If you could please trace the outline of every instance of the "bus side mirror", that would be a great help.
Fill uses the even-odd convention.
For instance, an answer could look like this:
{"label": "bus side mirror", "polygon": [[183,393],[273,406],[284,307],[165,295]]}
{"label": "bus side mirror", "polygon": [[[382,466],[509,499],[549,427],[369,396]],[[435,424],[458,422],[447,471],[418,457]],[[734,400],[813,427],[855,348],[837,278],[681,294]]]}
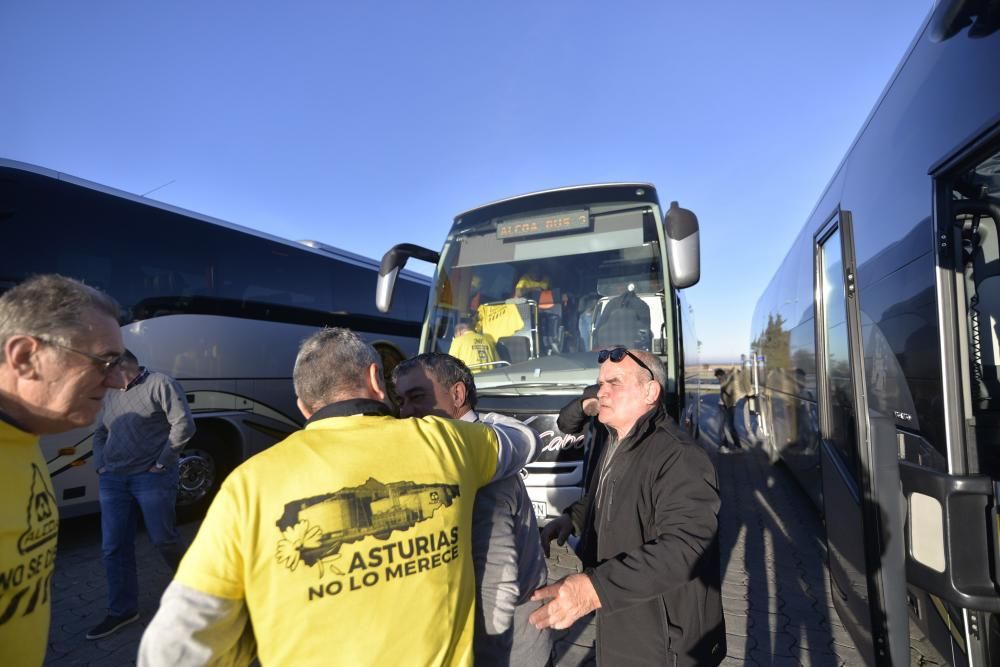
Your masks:
{"label": "bus side mirror", "polygon": [[692,211],[682,208],[674,201],[667,212],[664,223],[667,241],[667,255],[670,279],[674,288],[681,289],[695,285],[700,280],[700,253],[699,230],[697,218]]}
{"label": "bus side mirror", "polygon": [[375,298],[377,310],[386,314],[391,308],[394,290],[399,273],[403,268],[410,257],[427,261],[435,265],[439,262],[440,255],[438,252],[419,246],[411,244],[399,244],[390,249],[382,258],[377,281]]}

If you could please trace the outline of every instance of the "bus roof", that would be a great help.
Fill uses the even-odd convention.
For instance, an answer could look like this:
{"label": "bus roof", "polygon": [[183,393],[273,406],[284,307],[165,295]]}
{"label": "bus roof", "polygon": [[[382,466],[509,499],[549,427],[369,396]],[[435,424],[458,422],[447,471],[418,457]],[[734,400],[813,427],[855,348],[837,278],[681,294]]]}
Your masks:
{"label": "bus roof", "polygon": [[[307,242],[294,241],[230,222],[120,190],[55,170],[6,158],[0,157],[0,170],[7,169],[29,173],[103,193],[125,200],[163,210],[207,223],[212,224],[326,257],[332,256],[340,260],[369,268],[378,269],[380,264],[376,260],[315,241]],[[430,285],[429,278],[407,270],[406,277]]]}
{"label": "bus roof", "polygon": [[532,199],[542,200],[532,208],[545,208],[548,200],[552,201],[552,206],[591,199],[596,193],[600,193],[600,198],[619,198],[617,192],[633,191],[629,199],[636,197],[635,191],[639,189],[643,190],[642,200],[659,204],[655,187],[650,183],[628,182],[589,184],[561,187],[512,196],[481,205],[463,212],[455,216],[456,223],[467,217],[481,218],[486,210],[501,209],[512,209],[525,200]]}

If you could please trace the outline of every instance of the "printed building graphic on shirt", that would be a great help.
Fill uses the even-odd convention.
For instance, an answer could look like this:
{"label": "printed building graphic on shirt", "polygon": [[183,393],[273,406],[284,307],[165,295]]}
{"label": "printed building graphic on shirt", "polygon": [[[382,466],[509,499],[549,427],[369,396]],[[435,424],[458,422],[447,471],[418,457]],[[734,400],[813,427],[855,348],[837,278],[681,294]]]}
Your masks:
{"label": "printed building graphic on shirt", "polygon": [[56,513],[56,501],[43,474],[36,464],[32,464],[33,474],[30,495],[26,503],[26,519],[27,529],[20,536],[18,542],[18,551],[22,554],[27,554],[57,537],[58,531],[58,517]]}
{"label": "printed building graphic on shirt", "polygon": [[19,535],[16,543],[17,555],[8,552],[0,555],[0,627],[18,618],[29,616],[49,603],[49,592],[56,554],[56,539],[58,532],[58,517],[55,498],[48,482],[38,465],[32,463],[32,479],[28,496],[19,504],[18,511],[23,511],[24,529]]}
{"label": "printed building graphic on shirt", "polygon": [[[429,518],[442,507],[449,507],[459,495],[459,485],[435,484],[419,484],[409,481],[396,482],[385,484],[370,477],[364,484],[287,503],[283,515],[275,522],[283,536],[277,547],[277,560],[294,572],[300,562],[309,567],[319,565],[321,577],[326,564],[333,572],[342,573],[339,568],[329,566],[335,560],[343,546],[371,536],[379,540],[387,540],[394,531],[406,531]],[[419,539],[434,541],[433,537]]]}

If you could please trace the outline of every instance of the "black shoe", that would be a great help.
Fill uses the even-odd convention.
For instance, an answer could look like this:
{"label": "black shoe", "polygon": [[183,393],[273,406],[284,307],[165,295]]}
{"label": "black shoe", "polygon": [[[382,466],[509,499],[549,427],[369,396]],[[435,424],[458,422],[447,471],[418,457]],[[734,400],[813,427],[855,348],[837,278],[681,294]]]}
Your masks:
{"label": "black shoe", "polygon": [[93,640],[105,637],[114,633],[123,627],[139,619],[139,613],[136,612],[132,614],[119,616],[113,615],[106,616],[104,620],[85,635],[86,639]]}

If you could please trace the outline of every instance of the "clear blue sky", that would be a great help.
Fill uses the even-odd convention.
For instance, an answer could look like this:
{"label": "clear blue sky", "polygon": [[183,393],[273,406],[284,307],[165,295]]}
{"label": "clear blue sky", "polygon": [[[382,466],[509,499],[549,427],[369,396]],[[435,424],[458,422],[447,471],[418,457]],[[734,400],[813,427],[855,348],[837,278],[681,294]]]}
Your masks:
{"label": "clear blue sky", "polygon": [[440,247],[453,214],[491,200],[549,187],[594,182],[635,180],[655,183],[665,204],[674,198],[697,213],[701,222],[702,282],[688,291],[706,358],[731,358],[747,348],[753,306],[929,11],[930,1],[626,2],[550,0],[529,2],[55,2],[47,0],[5,0],[0,3],[0,155],[54,169],[140,195],[164,184],[151,198],[293,239],[315,238],[375,258],[397,241]]}

